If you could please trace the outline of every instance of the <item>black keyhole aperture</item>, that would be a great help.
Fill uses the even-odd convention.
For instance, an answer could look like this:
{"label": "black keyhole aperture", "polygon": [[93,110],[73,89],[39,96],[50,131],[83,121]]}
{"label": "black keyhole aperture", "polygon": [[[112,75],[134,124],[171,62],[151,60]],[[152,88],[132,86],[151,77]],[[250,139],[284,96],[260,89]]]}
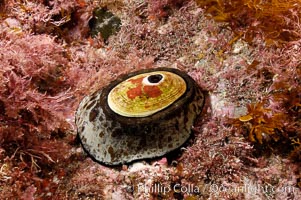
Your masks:
{"label": "black keyhole aperture", "polygon": [[148,81],[151,83],[158,83],[161,79],[162,81],[163,76],[160,74],[153,74],[155,75],[151,75],[148,77]]}

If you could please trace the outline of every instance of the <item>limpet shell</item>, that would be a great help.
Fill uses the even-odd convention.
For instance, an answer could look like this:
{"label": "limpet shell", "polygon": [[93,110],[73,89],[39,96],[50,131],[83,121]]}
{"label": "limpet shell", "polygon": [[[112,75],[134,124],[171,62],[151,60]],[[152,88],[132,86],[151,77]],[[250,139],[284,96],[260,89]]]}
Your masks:
{"label": "limpet shell", "polygon": [[131,162],[135,160],[158,157],[176,149],[182,146],[191,134],[191,129],[195,120],[200,113],[204,104],[204,94],[193,79],[185,73],[179,70],[170,68],[156,68],[154,69],[146,69],[138,71],[121,76],[107,86],[84,98],[79,105],[76,114],[76,123],[79,138],[85,151],[96,161],[109,165],[117,165]]}
{"label": "limpet shell", "polygon": [[108,104],[111,109],[116,113],[123,116],[130,117],[146,117],[151,115],[167,107],[179,98],[185,93],[186,89],[186,84],[184,79],[180,76],[176,74],[166,71],[155,71],[141,74],[134,76],[122,82],[116,86],[109,92],[108,97]]}

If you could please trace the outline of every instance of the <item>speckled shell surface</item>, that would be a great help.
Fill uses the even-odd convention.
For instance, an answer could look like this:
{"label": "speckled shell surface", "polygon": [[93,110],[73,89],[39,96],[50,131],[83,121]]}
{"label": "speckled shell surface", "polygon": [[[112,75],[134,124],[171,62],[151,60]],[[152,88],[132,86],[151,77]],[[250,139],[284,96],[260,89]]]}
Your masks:
{"label": "speckled shell surface", "polygon": [[[197,117],[201,112],[204,102],[204,96],[201,90],[192,78],[185,73],[179,70],[170,68],[157,68],[153,69],[147,69],[134,72],[120,77],[102,89],[84,98],[81,102],[76,113],[76,123],[79,137],[83,147],[88,154],[97,161],[109,165],[115,165],[127,163],[135,160],[158,157],[178,148],[190,137],[192,125]],[[158,75],[163,73],[163,77],[151,77],[155,79],[149,79],[151,84],[155,83],[155,85],[166,78],[164,74],[170,74],[184,81],[185,86],[179,86],[185,88],[184,92],[178,92],[182,90],[178,88],[174,89],[176,95],[171,95],[171,101],[161,109],[153,109],[151,114],[149,111],[139,116],[137,114],[131,115],[131,111],[127,111],[130,117],[118,114],[118,110],[112,110],[110,105],[109,94],[121,84],[125,81],[143,77],[141,80],[151,75]],[[132,85],[129,87],[125,87],[124,91],[120,89],[125,95],[127,90],[137,87],[137,85]],[[152,104],[161,103],[154,100]],[[147,98],[156,98],[151,96]],[[117,108],[119,103],[116,103]]]}

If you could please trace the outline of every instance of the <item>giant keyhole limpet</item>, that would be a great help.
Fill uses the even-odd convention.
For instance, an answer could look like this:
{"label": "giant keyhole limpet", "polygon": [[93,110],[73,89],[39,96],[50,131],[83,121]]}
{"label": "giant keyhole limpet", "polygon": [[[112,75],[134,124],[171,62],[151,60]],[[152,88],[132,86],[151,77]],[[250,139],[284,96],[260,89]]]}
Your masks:
{"label": "giant keyhole limpet", "polygon": [[180,70],[169,68],[156,68],[154,69],[146,69],[138,71],[121,76],[107,86],[96,92],[84,98],[81,102],[76,113],[76,123],[79,137],[84,148],[89,155],[97,161],[109,165],[115,165],[127,163],[136,160],[157,157],[165,154],[180,147],[190,136],[192,127],[196,118],[201,112],[204,102],[204,94],[194,80],[188,75]]}

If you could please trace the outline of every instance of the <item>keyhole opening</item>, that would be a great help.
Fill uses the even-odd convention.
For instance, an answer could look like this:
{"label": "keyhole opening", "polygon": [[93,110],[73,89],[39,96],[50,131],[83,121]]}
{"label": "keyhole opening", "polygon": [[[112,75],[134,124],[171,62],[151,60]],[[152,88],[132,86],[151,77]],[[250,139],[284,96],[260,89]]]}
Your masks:
{"label": "keyhole opening", "polygon": [[148,81],[151,83],[157,83],[161,81],[163,77],[161,74],[153,74],[155,75],[151,75],[148,77]]}

